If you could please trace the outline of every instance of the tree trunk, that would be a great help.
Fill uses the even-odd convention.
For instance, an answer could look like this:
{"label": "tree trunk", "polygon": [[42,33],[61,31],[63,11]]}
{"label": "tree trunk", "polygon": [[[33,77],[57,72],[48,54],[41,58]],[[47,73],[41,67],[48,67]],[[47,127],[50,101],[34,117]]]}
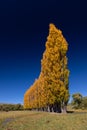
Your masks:
{"label": "tree trunk", "polygon": [[50,106],[48,105],[47,107],[47,111],[50,112]]}
{"label": "tree trunk", "polygon": [[53,106],[53,108],[54,112],[61,113],[61,104],[59,103],[55,103]]}
{"label": "tree trunk", "polygon": [[67,104],[65,103],[63,103],[61,109],[62,114],[63,113],[67,113]]}
{"label": "tree trunk", "polygon": [[57,112],[60,113],[61,113],[61,104],[59,102],[57,105]]}

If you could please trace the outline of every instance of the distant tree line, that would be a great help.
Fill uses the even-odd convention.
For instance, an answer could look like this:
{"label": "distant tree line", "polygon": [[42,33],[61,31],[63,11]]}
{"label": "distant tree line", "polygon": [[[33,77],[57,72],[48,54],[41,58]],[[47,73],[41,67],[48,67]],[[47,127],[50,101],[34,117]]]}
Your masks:
{"label": "distant tree line", "polygon": [[85,97],[81,96],[83,95],[79,93],[76,93],[72,95],[73,101],[72,99],[72,104],[73,108],[78,109],[87,109],[87,96]]}
{"label": "distant tree line", "polygon": [[23,105],[19,104],[0,104],[0,111],[12,111],[23,110]]}

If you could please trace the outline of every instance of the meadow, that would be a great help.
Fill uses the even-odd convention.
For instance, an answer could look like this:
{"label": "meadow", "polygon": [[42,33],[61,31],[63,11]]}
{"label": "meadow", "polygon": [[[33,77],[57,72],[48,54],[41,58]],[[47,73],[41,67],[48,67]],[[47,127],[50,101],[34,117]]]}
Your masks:
{"label": "meadow", "polygon": [[64,114],[54,113],[43,112],[31,111],[10,111],[8,112],[0,112],[0,130],[87,130],[87,112],[84,111],[71,113]]}

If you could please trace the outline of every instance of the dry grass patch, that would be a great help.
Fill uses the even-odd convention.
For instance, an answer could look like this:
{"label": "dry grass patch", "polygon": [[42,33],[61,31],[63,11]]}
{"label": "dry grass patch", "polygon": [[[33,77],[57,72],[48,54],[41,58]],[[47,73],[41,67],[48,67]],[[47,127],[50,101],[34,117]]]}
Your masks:
{"label": "dry grass patch", "polygon": [[[75,113],[63,114],[42,112],[23,111],[21,112],[8,112],[7,115],[4,113],[2,113],[3,117],[2,115],[3,118],[2,119],[0,115],[0,122],[1,120],[0,126],[0,130],[87,130],[87,113]],[[2,125],[5,120],[9,118],[12,118],[12,120],[11,120],[4,125]]]}

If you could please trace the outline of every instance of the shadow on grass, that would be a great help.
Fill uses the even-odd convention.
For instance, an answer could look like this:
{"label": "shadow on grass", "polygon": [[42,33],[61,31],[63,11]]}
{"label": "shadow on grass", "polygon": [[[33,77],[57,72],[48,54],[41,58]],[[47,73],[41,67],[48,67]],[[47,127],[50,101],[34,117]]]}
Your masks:
{"label": "shadow on grass", "polygon": [[74,111],[67,111],[67,113],[74,113]]}
{"label": "shadow on grass", "polygon": [[7,118],[3,121],[2,126],[4,126],[8,123],[14,120],[14,118]]}
{"label": "shadow on grass", "polygon": [[87,114],[87,112],[83,111],[67,111],[67,113],[71,113],[78,114]]}

